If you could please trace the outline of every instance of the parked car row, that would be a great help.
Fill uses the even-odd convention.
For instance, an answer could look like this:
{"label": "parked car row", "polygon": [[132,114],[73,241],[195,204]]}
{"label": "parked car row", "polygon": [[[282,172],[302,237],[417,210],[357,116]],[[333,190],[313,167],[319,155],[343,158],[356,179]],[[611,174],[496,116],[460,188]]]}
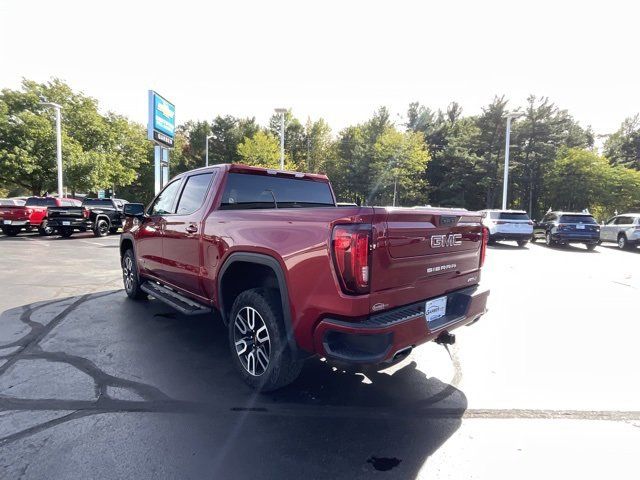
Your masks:
{"label": "parked car row", "polygon": [[520,247],[524,247],[529,241],[534,242],[542,239],[548,247],[572,244],[584,244],[588,250],[592,250],[599,244],[606,242],[616,243],[621,250],[640,245],[640,213],[629,213],[615,216],[600,226],[591,214],[584,212],[548,211],[539,222],[532,221],[524,210],[483,210],[483,223],[489,230],[489,242],[494,243],[498,241],[516,241]]}
{"label": "parked car row", "polygon": [[55,233],[68,239],[75,231],[92,231],[95,236],[104,236],[115,233],[122,227],[123,216],[123,207],[128,201],[120,199],[108,199],[86,198],[82,201],[72,198],[44,197],[28,197],[22,206],[14,203],[7,205],[0,205],[0,227],[6,236],[17,236],[21,231],[30,232],[36,229],[41,236],[49,236]]}

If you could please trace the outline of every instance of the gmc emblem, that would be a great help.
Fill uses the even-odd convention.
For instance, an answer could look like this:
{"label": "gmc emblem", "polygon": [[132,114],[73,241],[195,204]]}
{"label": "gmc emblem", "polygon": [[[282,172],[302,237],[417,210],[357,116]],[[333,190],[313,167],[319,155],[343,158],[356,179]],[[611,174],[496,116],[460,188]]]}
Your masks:
{"label": "gmc emblem", "polygon": [[431,248],[441,248],[454,246],[458,246],[462,244],[462,234],[450,234],[446,235],[435,235],[431,236]]}

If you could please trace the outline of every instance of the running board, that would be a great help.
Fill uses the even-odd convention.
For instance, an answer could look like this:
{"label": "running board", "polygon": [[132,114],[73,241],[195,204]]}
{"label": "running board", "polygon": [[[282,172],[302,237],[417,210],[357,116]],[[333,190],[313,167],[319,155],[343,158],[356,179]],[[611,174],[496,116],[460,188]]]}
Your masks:
{"label": "running board", "polygon": [[170,306],[185,315],[196,315],[210,313],[212,309],[188,298],[168,288],[156,283],[150,282],[144,282],[140,287],[143,291]]}

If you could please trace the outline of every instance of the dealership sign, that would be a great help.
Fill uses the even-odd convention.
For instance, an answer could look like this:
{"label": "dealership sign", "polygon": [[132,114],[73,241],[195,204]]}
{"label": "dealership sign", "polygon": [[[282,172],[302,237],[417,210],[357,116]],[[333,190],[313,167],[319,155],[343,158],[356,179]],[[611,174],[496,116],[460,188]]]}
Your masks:
{"label": "dealership sign", "polygon": [[153,141],[158,144],[167,147],[173,147],[174,143],[175,123],[175,106],[167,100],[154,91],[149,90],[149,108],[148,131],[148,139]]}

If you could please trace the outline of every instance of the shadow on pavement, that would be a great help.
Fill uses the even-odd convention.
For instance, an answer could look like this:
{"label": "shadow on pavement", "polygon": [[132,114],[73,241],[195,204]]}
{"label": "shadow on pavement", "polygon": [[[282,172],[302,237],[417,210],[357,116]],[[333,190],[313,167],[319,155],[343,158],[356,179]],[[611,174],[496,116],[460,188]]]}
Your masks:
{"label": "shadow on pavement", "polygon": [[225,327],[212,317],[184,317],[154,300],[136,303],[128,300],[120,290],[33,304],[3,312],[0,319],[0,421],[0,460],[4,473],[10,477],[30,465],[26,478],[83,478],[83,472],[91,472],[92,478],[107,478],[113,475],[113,458],[118,458],[118,471],[126,478],[298,478],[301,474],[313,478],[368,478],[379,470],[394,478],[415,478],[427,460],[459,427],[467,405],[466,396],[457,388],[418,369],[415,362],[406,361],[393,371],[345,371],[316,358],[308,360],[297,382],[273,394],[256,394],[238,378],[230,361]]}

